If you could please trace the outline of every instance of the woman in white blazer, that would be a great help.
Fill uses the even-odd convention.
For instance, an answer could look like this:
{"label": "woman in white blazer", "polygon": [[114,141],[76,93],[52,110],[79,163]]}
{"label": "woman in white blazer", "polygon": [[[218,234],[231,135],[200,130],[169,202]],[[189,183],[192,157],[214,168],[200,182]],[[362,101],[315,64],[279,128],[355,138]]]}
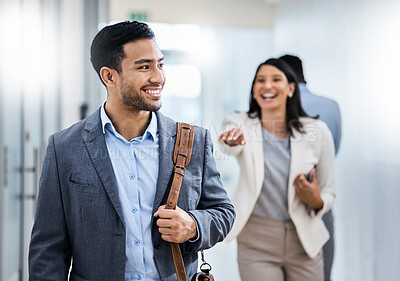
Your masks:
{"label": "woman in white blazer", "polygon": [[240,274],[243,281],[269,280],[274,281],[323,281],[323,266],[322,247],[330,236],[322,220],[322,215],[331,208],[335,198],[334,175],[334,148],[332,136],[325,123],[307,116],[302,108],[297,84],[294,73],[284,61],[277,59],[270,59],[259,65],[253,81],[250,97],[250,107],[248,112],[230,115],[224,121],[224,132],[219,137],[222,150],[226,153],[236,157],[240,166],[239,182],[233,200],[237,216],[232,230],[227,237],[228,241],[238,238],[238,258]]}

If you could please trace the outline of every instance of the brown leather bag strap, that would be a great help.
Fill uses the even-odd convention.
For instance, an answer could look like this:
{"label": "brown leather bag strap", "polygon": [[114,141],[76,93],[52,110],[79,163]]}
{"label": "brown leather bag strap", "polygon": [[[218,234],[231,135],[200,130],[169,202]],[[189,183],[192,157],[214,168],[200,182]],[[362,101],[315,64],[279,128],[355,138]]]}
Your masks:
{"label": "brown leather bag strap", "polygon": [[[182,182],[185,171],[185,167],[189,164],[191,156],[193,143],[194,133],[194,126],[184,123],[177,122],[177,136],[175,144],[173,159],[175,165],[174,170],[174,174],[169,195],[167,200],[166,209],[176,209],[177,203]],[[171,243],[173,257],[176,273],[177,273],[178,281],[187,281],[187,279],[183,260],[179,244]]]}

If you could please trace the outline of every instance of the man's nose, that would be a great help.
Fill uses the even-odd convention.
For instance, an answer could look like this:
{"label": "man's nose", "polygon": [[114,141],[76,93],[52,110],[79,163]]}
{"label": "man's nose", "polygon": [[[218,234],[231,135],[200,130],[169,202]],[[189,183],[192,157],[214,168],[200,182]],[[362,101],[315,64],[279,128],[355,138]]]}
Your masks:
{"label": "man's nose", "polygon": [[165,77],[164,70],[159,68],[155,68],[152,72],[152,74],[150,78],[150,82],[154,83],[163,84],[165,81]]}

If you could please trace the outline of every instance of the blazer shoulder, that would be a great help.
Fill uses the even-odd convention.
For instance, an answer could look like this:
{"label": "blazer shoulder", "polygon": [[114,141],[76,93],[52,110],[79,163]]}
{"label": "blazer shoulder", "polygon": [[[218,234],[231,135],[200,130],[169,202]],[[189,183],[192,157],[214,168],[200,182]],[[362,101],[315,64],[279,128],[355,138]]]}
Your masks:
{"label": "blazer shoulder", "polygon": [[317,119],[316,122],[317,127],[318,131],[319,131],[325,134],[330,134],[330,131],[326,122]]}
{"label": "blazer shoulder", "polygon": [[207,145],[208,144],[212,144],[211,135],[210,131],[207,129],[203,127],[195,125],[194,139],[193,143],[193,147],[203,147]]}
{"label": "blazer shoulder", "polygon": [[101,126],[100,110],[97,110],[89,116],[75,123],[69,127],[53,134],[50,138],[53,137],[56,144],[63,144],[68,145],[72,143],[76,142],[82,139],[82,134],[85,128],[90,130],[99,129]]}
{"label": "blazer shoulder", "polygon": [[337,107],[338,108],[339,106],[337,101],[331,98],[322,96],[317,96],[319,97],[321,101],[326,102],[324,103],[328,104],[333,107]]}
{"label": "blazer shoulder", "polygon": [[72,141],[76,141],[77,138],[81,137],[82,132],[84,125],[85,119],[84,119],[67,128],[55,133],[49,137],[53,137],[56,144],[57,143],[64,143],[68,144]]}
{"label": "blazer shoulder", "polygon": [[306,117],[305,119],[304,117],[299,119],[302,122],[305,133],[303,134],[296,132],[296,136],[295,139],[298,140],[309,143],[315,150],[320,151],[323,149],[327,149],[331,150],[334,155],[334,146],[333,137],[326,123],[320,120]]}
{"label": "blazer shoulder", "polygon": [[195,130],[195,134],[197,134],[203,137],[208,133],[208,129],[205,128],[197,125],[194,125]]}
{"label": "blazer shoulder", "polygon": [[303,126],[308,126],[312,124],[315,126],[319,126],[318,127],[326,125],[326,123],[325,122],[320,120],[321,119],[316,119],[309,117],[300,117],[299,119]]}
{"label": "blazer shoulder", "polygon": [[158,128],[159,132],[166,134],[171,137],[176,135],[177,126],[177,122],[158,111],[155,112],[157,118]]}
{"label": "blazer shoulder", "polygon": [[326,97],[324,96],[316,95],[311,93],[310,96],[310,97],[314,102],[316,104],[326,109],[324,110],[340,111],[339,105],[337,101],[331,98]]}
{"label": "blazer shoulder", "polygon": [[301,117],[300,120],[303,125],[304,129],[307,135],[308,134],[319,133],[323,133],[324,135],[328,133],[330,134],[330,131],[326,123],[325,122],[318,119],[308,118],[310,117]]}

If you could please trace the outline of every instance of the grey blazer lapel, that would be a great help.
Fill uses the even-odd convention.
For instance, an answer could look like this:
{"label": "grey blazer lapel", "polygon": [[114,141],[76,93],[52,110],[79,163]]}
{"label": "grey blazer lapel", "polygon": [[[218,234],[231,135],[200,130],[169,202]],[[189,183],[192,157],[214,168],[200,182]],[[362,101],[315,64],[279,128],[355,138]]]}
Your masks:
{"label": "grey blazer lapel", "polygon": [[164,197],[169,183],[171,178],[174,166],[173,161],[173,154],[175,143],[176,135],[176,131],[177,127],[176,122],[160,113],[161,112],[156,112],[158,128],[159,138],[159,171],[157,184],[157,188],[155,197],[153,209],[153,214],[157,210],[161,203]]}
{"label": "grey blazer lapel", "polygon": [[102,129],[102,125],[100,115],[100,109],[99,109],[87,118],[84,126],[84,130],[82,136],[88,153],[106,191],[112,203],[122,222],[124,221],[121,207],[119,199],[117,187],[111,161],[109,157],[104,135]]}

